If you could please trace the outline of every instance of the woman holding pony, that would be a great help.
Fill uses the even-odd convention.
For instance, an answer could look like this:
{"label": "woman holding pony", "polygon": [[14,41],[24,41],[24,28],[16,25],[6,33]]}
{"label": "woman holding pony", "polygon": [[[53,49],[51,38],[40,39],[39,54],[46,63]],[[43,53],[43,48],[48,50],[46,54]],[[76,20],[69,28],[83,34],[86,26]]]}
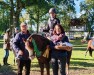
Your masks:
{"label": "woman holding pony", "polygon": [[[60,74],[62,75],[66,75],[66,69],[67,55],[67,50],[71,50],[71,47],[67,46],[64,45],[66,45],[65,42],[69,42],[67,35],[66,37],[65,34],[63,27],[61,25],[57,24],[58,25],[55,25],[53,32],[53,34],[50,39],[51,39],[52,43],[51,41],[51,49],[52,51],[51,56],[51,60],[53,72],[53,75],[58,75],[58,68],[60,64]],[[61,48],[62,46],[63,48],[64,49]]]}

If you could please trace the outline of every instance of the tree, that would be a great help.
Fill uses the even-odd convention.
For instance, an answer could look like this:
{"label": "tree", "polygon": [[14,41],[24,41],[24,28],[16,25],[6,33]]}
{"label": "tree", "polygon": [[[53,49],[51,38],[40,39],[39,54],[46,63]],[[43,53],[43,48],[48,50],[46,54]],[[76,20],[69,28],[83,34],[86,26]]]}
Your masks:
{"label": "tree", "polygon": [[[23,8],[24,9],[26,8],[24,7],[32,6],[33,2],[34,3],[32,0],[28,1],[30,0],[2,0],[1,2],[0,0],[0,4],[4,6],[8,6],[9,7],[10,17],[10,25],[13,25],[18,26],[19,24],[19,20],[20,14]],[[31,5],[30,6],[30,4],[31,4]],[[6,7],[6,9],[7,9],[7,8]]]}
{"label": "tree", "polygon": [[37,31],[38,33],[39,25],[40,21],[42,21],[42,17],[46,14],[51,6],[52,5],[48,4],[48,2],[44,0],[34,0],[35,4],[32,6],[28,8],[27,7],[27,11],[30,15],[31,21],[35,22],[37,25]]}
{"label": "tree", "polygon": [[59,4],[58,9],[59,7],[59,16],[61,20],[61,23],[66,31],[70,30],[69,29],[69,24],[71,20],[72,19],[76,17],[74,17],[76,12],[75,9],[75,5],[74,0],[64,0]]}
{"label": "tree", "polygon": [[94,25],[94,0],[86,0],[82,2],[81,1],[80,8],[81,6],[81,11],[84,11],[85,13],[81,15],[81,18],[85,18],[86,21],[87,31],[90,31],[88,32],[92,31],[92,30],[91,26]]}
{"label": "tree", "polygon": [[65,30],[68,31],[69,29],[69,24],[71,20],[72,19],[76,17],[74,17],[76,12],[75,9],[75,5],[74,0],[48,0],[49,4],[50,4],[54,7],[55,7],[57,11],[57,15],[60,20],[61,23]]}
{"label": "tree", "polygon": [[[59,13],[58,14],[60,18],[61,19],[62,19],[61,21],[63,25],[64,26],[68,26],[68,24],[70,20],[71,16],[70,14],[73,12],[74,12],[74,0],[69,1],[71,0],[2,0],[1,3],[4,7],[5,4],[8,8],[6,8],[10,13],[10,25],[13,25],[18,26],[19,24],[19,20],[20,14],[22,10],[22,9],[26,9],[26,10],[30,15],[31,21],[35,22],[37,25],[37,31],[38,33],[39,25],[40,21],[41,21],[48,16],[47,13],[49,9],[49,8],[53,7],[57,9]],[[15,20],[15,24],[14,22]]]}
{"label": "tree", "polygon": [[45,18],[49,15],[46,15],[48,11],[51,7],[53,7],[57,9],[59,13],[58,14],[60,15],[58,15],[60,19],[63,18],[62,21],[63,26],[65,26],[65,27],[69,25],[70,19],[71,18],[69,14],[72,14],[70,13],[75,12],[74,6],[75,4],[74,5],[74,0],[68,1],[70,0],[62,0],[64,1],[60,0],[39,0],[41,1],[37,0],[33,0],[36,2],[33,4],[34,5],[29,8],[27,8],[27,11],[30,15],[31,20],[35,22],[36,24],[37,22],[37,32],[38,32],[40,20],[41,21],[44,19],[43,16],[47,16]]}
{"label": "tree", "polygon": [[[9,19],[9,8],[7,4],[6,5],[5,3],[0,1],[0,5],[1,3],[0,8],[0,31],[4,31],[8,28],[10,24]],[[4,3],[5,5],[4,7]],[[7,9],[6,10],[6,8],[7,8]]]}

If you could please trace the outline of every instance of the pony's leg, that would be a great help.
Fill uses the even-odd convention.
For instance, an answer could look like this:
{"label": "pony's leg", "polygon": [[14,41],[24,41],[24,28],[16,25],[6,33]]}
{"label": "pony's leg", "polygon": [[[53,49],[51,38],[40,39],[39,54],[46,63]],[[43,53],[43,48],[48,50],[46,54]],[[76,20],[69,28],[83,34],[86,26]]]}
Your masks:
{"label": "pony's leg", "polygon": [[70,74],[69,73],[69,69],[70,61],[72,53],[72,49],[71,51],[67,51],[67,55],[68,53],[67,57],[66,68],[66,75]]}
{"label": "pony's leg", "polygon": [[41,71],[41,75],[44,75],[44,63],[39,62],[39,64]]}
{"label": "pony's leg", "polygon": [[50,65],[48,61],[46,64],[45,62],[46,72],[47,70],[47,75],[50,75]]}
{"label": "pony's leg", "polygon": [[70,74],[69,73],[69,66],[67,62],[66,64],[66,75]]}
{"label": "pony's leg", "polygon": [[15,65],[15,56],[14,58],[14,67]]}
{"label": "pony's leg", "polygon": [[85,55],[85,57],[86,57],[88,50],[87,48]]}
{"label": "pony's leg", "polygon": [[89,54],[92,58],[92,53],[93,49],[90,47],[88,48],[89,52]]}

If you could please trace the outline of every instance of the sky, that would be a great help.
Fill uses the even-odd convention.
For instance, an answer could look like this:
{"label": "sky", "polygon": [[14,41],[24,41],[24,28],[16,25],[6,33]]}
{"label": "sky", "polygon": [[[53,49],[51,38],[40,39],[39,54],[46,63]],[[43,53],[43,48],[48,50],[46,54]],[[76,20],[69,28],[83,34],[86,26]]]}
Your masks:
{"label": "sky", "polygon": [[75,4],[76,12],[76,16],[78,19],[81,15],[82,14],[85,12],[80,12],[80,5],[79,7],[80,3],[81,2],[86,0],[74,0],[76,5]]}

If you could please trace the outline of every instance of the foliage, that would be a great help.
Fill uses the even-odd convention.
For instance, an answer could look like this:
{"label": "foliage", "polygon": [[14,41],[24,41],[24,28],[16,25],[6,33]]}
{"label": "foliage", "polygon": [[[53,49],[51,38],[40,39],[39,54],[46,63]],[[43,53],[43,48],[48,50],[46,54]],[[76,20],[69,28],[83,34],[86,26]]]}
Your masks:
{"label": "foliage", "polygon": [[87,29],[88,31],[92,31],[92,30],[91,26],[94,25],[94,0],[86,0],[82,2],[81,1],[80,8],[81,6],[81,11],[82,11],[86,12],[81,16],[81,18],[85,18],[85,19],[87,23],[86,22]]}
{"label": "foliage", "polygon": [[32,23],[36,23],[37,25],[37,31],[38,33],[39,25],[40,21],[42,21],[42,16],[44,16],[48,11],[51,6],[52,5],[49,5],[47,1],[43,0],[39,1],[40,0],[34,0],[35,4],[35,5],[27,8],[27,11],[30,16],[30,20]]}
{"label": "foliage", "polygon": [[76,12],[75,9],[75,5],[74,0],[55,0],[51,1],[53,0],[48,0],[48,2],[52,5],[54,6],[52,7],[55,7],[57,11],[57,17],[59,18],[62,25],[66,31],[69,31],[69,24],[72,18],[76,18],[74,16]]}
{"label": "foliage", "polygon": [[[4,5],[0,5],[0,31],[5,31],[9,26],[9,20],[10,22],[9,17],[9,9],[7,5],[3,6]],[[2,2],[1,2],[2,4],[4,3]],[[6,8],[7,6],[7,10]]]}
{"label": "foliage", "polygon": [[[48,13],[49,8],[53,7],[56,8],[57,12],[57,17],[60,19],[61,23],[66,31],[70,30],[69,29],[69,24],[71,20],[71,19],[75,18],[75,14],[76,12],[74,6],[75,8],[75,5],[74,0],[0,0],[0,27],[3,27],[0,30],[4,31],[7,27],[11,27],[11,25],[18,26],[20,22],[19,18],[22,17],[21,14],[22,10],[25,9],[27,13],[28,13],[30,18],[30,22],[33,24],[34,22],[37,26],[37,33],[39,28],[39,23],[44,21],[46,20],[47,22],[48,16],[47,11]],[[86,23],[88,31],[92,30],[91,29],[91,26],[94,25],[94,1],[92,0],[86,0],[80,4],[81,8],[81,12],[82,11],[86,12],[80,17],[82,18],[84,22],[88,22]],[[21,21],[23,21],[26,19],[21,18]],[[4,30],[4,26],[6,27]]]}
{"label": "foliage", "polygon": [[60,9],[58,11],[59,17],[61,21],[61,23],[66,31],[69,31],[69,24],[71,20],[72,19],[73,19],[76,12],[75,9],[75,5],[74,0],[69,1],[71,0],[64,0],[59,4],[58,8]]}

